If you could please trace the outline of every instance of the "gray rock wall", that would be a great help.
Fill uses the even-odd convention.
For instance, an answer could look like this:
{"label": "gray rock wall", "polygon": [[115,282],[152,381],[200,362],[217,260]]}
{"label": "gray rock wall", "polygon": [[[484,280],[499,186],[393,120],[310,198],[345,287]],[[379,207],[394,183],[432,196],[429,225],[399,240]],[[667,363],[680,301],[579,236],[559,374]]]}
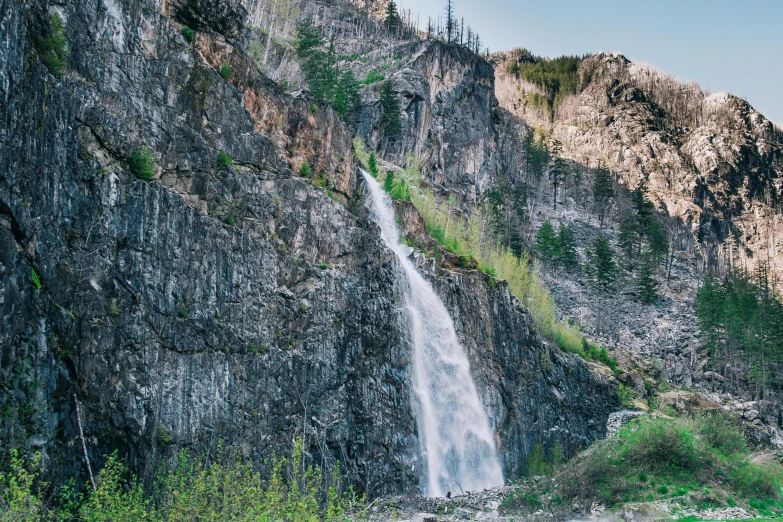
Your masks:
{"label": "gray rock wall", "polygon": [[[285,148],[300,128],[309,128],[315,142],[307,152],[320,158],[332,181],[346,198],[356,192],[355,173],[344,168],[351,134],[329,109],[313,117],[307,98],[296,102],[247,72],[230,83],[222,79],[209,62],[211,40],[190,47],[158,4],[108,0],[82,0],[62,6],[26,0],[0,5],[0,29],[9,36],[0,43],[0,359],[4,434],[5,444],[40,448],[55,482],[85,472],[78,436],[74,396],[79,402],[90,461],[99,466],[104,455],[117,448],[144,477],[181,448],[201,451],[221,444],[256,460],[289,452],[296,437],[303,437],[313,462],[327,465],[339,459],[348,479],[372,495],[407,490],[415,486],[416,428],[411,413],[408,361],[394,257],[382,247],[376,227],[293,174],[298,162]],[[491,293],[480,273],[452,274],[434,270],[433,282],[454,315],[472,358],[473,370],[497,431],[509,479],[517,474],[532,444],[561,442],[569,451],[600,436],[615,399],[612,384],[594,376],[584,363],[541,344],[529,333],[527,316],[500,286]],[[39,61],[33,49],[37,31],[55,9],[64,18],[70,52],[66,76],[56,80]],[[248,95],[262,96],[289,121],[308,122],[277,129],[286,136],[273,136],[248,107]],[[154,181],[140,181],[128,170],[129,155],[143,145],[149,147],[157,165]],[[229,153],[236,165],[225,170],[216,164],[217,151]],[[324,123],[333,126],[329,148],[318,137]]]}

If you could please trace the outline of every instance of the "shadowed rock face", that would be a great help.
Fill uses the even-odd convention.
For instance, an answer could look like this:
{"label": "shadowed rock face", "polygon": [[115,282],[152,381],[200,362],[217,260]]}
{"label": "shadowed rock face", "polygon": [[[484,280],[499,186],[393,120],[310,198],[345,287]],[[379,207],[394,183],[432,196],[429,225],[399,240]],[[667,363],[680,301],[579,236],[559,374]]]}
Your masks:
{"label": "shadowed rock face", "polygon": [[194,30],[214,32],[230,38],[238,35],[243,28],[248,13],[239,0],[171,0],[168,4],[172,18]]}
{"label": "shadowed rock face", "polygon": [[[315,463],[340,461],[347,478],[372,495],[407,490],[416,486],[416,430],[412,415],[404,318],[395,258],[382,247],[376,227],[293,174],[300,160],[287,149],[303,128],[315,138],[304,153],[319,160],[344,199],[360,190],[349,159],[350,131],[327,107],[314,117],[309,99],[294,100],[238,66],[234,85],[223,80],[210,64],[225,43],[207,35],[191,48],[156,3],[83,0],[62,8],[70,50],[67,75],[56,81],[34,55],[34,29],[47,16],[46,3],[27,0],[3,4],[0,29],[9,36],[0,43],[0,262],[0,373],[3,380],[2,406],[25,412],[16,419],[2,419],[6,443],[42,448],[58,480],[82,472],[73,396],[79,400],[88,452],[95,465],[115,448],[143,475],[183,447],[199,451],[222,444],[256,460],[289,452],[293,438],[302,437]],[[609,410],[614,406],[613,384],[594,375],[584,363],[541,344],[529,332],[529,319],[500,283],[492,290],[478,272],[450,273],[423,265],[449,308],[471,356],[472,369],[497,435],[508,477],[516,476],[533,444],[560,442],[568,452],[602,435]],[[141,146],[148,146],[156,162],[156,178],[150,182],[139,181],[129,170],[128,157]],[[226,36],[232,3],[208,2],[216,14],[206,17],[197,3],[169,4],[221,24],[209,28]],[[247,99],[261,99],[289,124],[276,126]],[[216,164],[217,151],[229,153],[236,165],[225,170]],[[322,121],[334,127],[330,142],[318,138]]]}

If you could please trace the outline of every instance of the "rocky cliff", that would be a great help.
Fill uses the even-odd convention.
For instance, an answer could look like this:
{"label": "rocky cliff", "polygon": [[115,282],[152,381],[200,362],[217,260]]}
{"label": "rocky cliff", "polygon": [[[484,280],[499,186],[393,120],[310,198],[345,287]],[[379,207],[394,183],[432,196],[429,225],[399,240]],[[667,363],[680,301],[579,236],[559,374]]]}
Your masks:
{"label": "rocky cliff", "polygon": [[[416,488],[417,433],[411,409],[407,348],[396,262],[361,209],[361,190],[351,152],[351,129],[333,111],[304,92],[288,93],[257,69],[242,43],[250,2],[81,0],[64,5],[27,0],[0,4],[0,29],[9,36],[0,43],[0,310],[0,335],[4,444],[40,449],[55,482],[86,472],[81,445],[94,465],[115,448],[144,476],[181,448],[197,451],[223,444],[258,462],[274,453],[287,454],[294,438],[302,438],[312,462],[328,465],[338,459],[348,480],[373,495]],[[559,443],[569,454],[604,434],[606,417],[616,404],[613,379],[531,334],[529,318],[502,283],[490,284],[479,271],[449,272],[419,260],[454,317],[496,435],[508,478],[518,476],[533,445]],[[493,149],[492,71],[484,62],[441,44],[414,43],[408,60],[418,79],[403,71],[393,81],[412,96],[405,115],[418,136],[410,142],[387,143],[391,155],[418,152],[429,162],[431,179],[471,187],[480,183]],[[34,47],[55,13],[62,17],[69,52],[63,77],[52,76]],[[145,182],[130,172],[133,153],[147,149],[155,162],[154,178]],[[327,176],[328,192],[294,174],[305,160]],[[372,142],[372,103],[359,126]],[[199,31],[191,44],[180,31],[184,23]],[[229,155],[234,164],[218,163],[218,152]],[[229,64],[234,74],[221,76],[216,69]],[[461,167],[438,175],[451,162]],[[472,113],[470,126],[459,126]]]}

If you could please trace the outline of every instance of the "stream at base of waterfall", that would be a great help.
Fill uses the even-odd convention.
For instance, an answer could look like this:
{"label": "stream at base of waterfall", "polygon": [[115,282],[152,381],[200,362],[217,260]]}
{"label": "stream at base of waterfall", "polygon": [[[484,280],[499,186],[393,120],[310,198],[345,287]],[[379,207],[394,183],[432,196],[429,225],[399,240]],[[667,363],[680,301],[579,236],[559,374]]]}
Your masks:
{"label": "stream at base of waterfall", "polygon": [[443,496],[448,491],[478,491],[503,484],[503,476],[495,446],[494,437],[471,375],[468,357],[458,340],[452,320],[444,305],[431,286],[409,258],[411,249],[399,242],[400,235],[396,224],[393,204],[378,182],[369,173],[362,171],[368,187],[370,208],[374,221],[380,226],[382,239],[398,258],[405,280],[405,308],[409,337],[412,347],[412,382],[414,390],[414,407],[418,429],[421,455],[426,465],[426,495],[433,497]]}

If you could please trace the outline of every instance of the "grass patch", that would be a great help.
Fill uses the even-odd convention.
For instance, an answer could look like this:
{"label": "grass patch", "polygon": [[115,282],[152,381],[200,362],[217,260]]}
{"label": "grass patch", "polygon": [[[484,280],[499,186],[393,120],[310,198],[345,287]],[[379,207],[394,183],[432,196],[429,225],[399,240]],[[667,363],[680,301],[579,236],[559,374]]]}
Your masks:
{"label": "grass patch", "polygon": [[[717,505],[731,505],[738,498],[745,507],[762,506],[769,511],[783,512],[781,497],[783,485],[783,467],[777,464],[759,465],[750,461],[748,452],[736,446],[736,440],[743,437],[738,428],[727,427],[726,431],[732,431],[731,436],[725,433],[718,442],[705,435],[717,420],[708,416],[669,419],[646,416],[634,420],[619,430],[614,438],[598,442],[578,457],[560,469],[555,476],[565,498],[579,498],[597,500],[609,506],[631,501],[649,501],[692,494],[701,499],[707,498]],[[728,447],[725,443],[726,438],[732,442]],[[726,448],[731,448],[731,453],[727,455]]]}
{"label": "grass patch", "polygon": [[222,78],[227,81],[233,76],[233,71],[229,64],[224,64],[219,68],[219,73]]}
{"label": "grass patch", "polygon": [[137,149],[132,153],[129,162],[130,171],[137,176],[137,178],[147,181],[152,180],[155,174],[155,164],[150,150],[145,146],[144,146]]}

